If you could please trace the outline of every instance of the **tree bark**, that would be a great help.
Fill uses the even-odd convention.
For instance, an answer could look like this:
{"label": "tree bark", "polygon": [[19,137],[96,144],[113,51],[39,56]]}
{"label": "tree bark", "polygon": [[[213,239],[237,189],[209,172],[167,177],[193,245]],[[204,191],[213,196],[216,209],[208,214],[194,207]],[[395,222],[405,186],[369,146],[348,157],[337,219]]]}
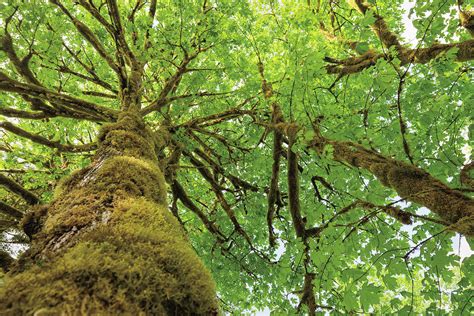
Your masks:
{"label": "tree bark", "polygon": [[0,292],[0,309],[3,315],[92,315],[208,315],[217,314],[218,310],[214,283],[209,273],[195,254],[178,222],[167,209],[165,180],[158,166],[153,135],[139,116],[130,112],[121,113],[117,122],[103,127],[98,140],[99,147],[91,165],[74,173],[62,181],[56,191],[55,197],[49,205],[40,207],[25,220],[24,227],[29,227],[33,239],[31,247],[11,269]]}

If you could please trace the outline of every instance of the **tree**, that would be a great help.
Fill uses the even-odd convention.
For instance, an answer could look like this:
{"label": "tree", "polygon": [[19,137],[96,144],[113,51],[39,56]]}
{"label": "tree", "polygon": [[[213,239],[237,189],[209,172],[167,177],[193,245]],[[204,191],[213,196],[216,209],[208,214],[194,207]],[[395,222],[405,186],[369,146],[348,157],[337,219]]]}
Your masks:
{"label": "tree", "polygon": [[[0,176],[2,249],[0,261],[5,273],[1,289],[0,308],[6,315],[35,314],[216,314],[220,311],[248,312],[267,307],[279,314],[328,312],[351,313],[468,313],[472,308],[472,258],[461,260],[459,252],[453,251],[452,239],[474,236],[474,208],[470,133],[474,86],[472,78],[474,51],[472,7],[460,1],[417,1],[410,10],[417,43],[408,43],[400,33],[408,27],[401,1],[217,1],[205,0],[141,1],[87,0],[11,1],[1,5],[0,127],[2,131]],[[15,260],[18,243],[29,248]]]}

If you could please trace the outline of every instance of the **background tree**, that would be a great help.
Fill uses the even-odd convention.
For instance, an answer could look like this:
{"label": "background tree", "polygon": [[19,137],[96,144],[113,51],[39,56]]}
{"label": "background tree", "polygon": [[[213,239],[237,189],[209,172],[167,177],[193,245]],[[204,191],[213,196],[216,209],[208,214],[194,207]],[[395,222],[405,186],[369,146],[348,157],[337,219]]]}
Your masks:
{"label": "background tree", "polygon": [[[410,43],[401,35],[411,21],[404,18],[403,1],[141,1],[8,1],[1,5],[0,127],[2,132],[0,166],[2,251],[0,261],[5,273],[0,306],[7,314],[73,312],[212,314],[218,310],[240,313],[267,307],[278,313],[315,313],[319,311],[349,313],[409,313],[430,312],[469,313],[472,307],[472,258],[462,260],[451,240],[474,236],[474,212],[470,134],[474,86],[472,78],[474,47],[472,32],[472,7],[462,1],[416,1],[409,13],[416,35],[416,43]],[[16,260],[11,255],[21,244],[30,248]],[[192,250],[190,244],[211,273],[218,289]]]}

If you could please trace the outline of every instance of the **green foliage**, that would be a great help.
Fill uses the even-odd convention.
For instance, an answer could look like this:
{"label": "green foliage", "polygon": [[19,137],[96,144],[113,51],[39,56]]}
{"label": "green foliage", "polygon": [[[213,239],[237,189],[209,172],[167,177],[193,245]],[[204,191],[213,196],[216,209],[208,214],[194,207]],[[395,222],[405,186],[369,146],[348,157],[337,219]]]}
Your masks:
{"label": "green foliage", "polygon": [[[141,196],[169,206],[180,223],[161,206],[156,208],[143,199],[123,200],[117,212],[112,215],[113,229],[100,228],[67,250],[65,256],[43,266],[37,264],[23,276],[9,276],[9,286],[19,288],[19,301],[30,286],[39,292],[21,311],[29,311],[29,303],[43,301],[68,311],[80,308],[84,295],[66,281],[88,282],[87,278],[97,280],[92,291],[103,294],[101,299],[86,296],[84,303],[100,314],[114,296],[121,312],[138,313],[130,300],[163,302],[165,296],[184,302],[187,295],[194,299],[203,293],[211,295],[214,285],[186,242],[187,238],[215,280],[221,312],[249,313],[268,308],[276,315],[309,313],[304,303],[299,307],[306,273],[315,273],[312,283],[318,312],[394,314],[425,313],[461,315],[472,310],[472,258],[464,258],[452,248],[454,234],[441,224],[418,217],[407,227],[379,208],[354,207],[346,212],[340,211],[360,199],[378,206],[395,205],[411,213],[439,219],[420,205],[407,202],[368,171],[335,161],[333,144],[327,146],[319,153],[308,149],[308,143],[320,134],[334,141],[351,141],[405,163],[411,163],[402,143],[400,115],[405,123],[405,137],[415,164],[450,187],[470,190],[460,179],[460,171],[472,156],[472,118],[474,98],[473,61],[456,62],[458,47],[444,52],[425,64],[404,64],[394,48],[386,49],[371,27],[377,20],[373,14],[361,15],[343,1],[174,0],[157,2],[155,18],[150,18],[149,1],[118,1],[124,36],[137,60],[145,64],[140,88],[142,109],[153,104],[187,55],[204,47],[166,97],[169,102],[144,116],[145,123],[137,127],[137,113],[121,113],[118,123],[76,118],[61,115],[39,119],[17,118],[0,113],[0,121],[9,121],[26,131],[63,144],[78,145],[95,142],[101,147],[96,154],[108,157],[89,186],[78,186],[94,167],[93,153],[60,152],[0,128],[0,171],[52,205],[41,232],[51,234],[101,221],[110,194]],[[9,32],[20,60],[32,52],[28,67],[45,88],[111,109],[121,110],[122,85],[115,72],[56,5],[46,1],[8,1],[0,4],[0,37]],[[288,205],[286,136],[280,161],[278,209],[272,223],[278,243],[273,248],[269,246],[267,220],[269,186],[272,175],[274,133],[270,111],[273,104],[279,104],[286,122],[295,122],[302,128],[292,149],[299,155],[301,212],[308,228],[325,227],[319,235],[308,239],[309,249],[295,233]],[[460,26],[453,1],[416,1],[409,13],[420,47],[466,40],[470,37]],[[104,26],[76,1],[63,1],[66,9],[89,28],[106,51],[117,63],[117,43]],[[346,77],[327,73],[325,57],[343,59],[373,52],[392,57],[376,59],[373,66]],[[393,1],[368,1],[396,35],[406,28],[401,0]],[[0,109],[41,112],[19,93],[5,90],[3,80],[0,84]],[[16,253],[18,246],[29,247],[16,219],[14,223],[0,228],[3,249]],[[189,198],[222,235],[213,234],[198,213],[174,195],[171,189],[173,181],[180,182]],[[37,210],[9,191],[0,186],[0,200],[32,216]],[[4,49],[0,51],[1,71],[13,79],[28,84]],[[264,78],[274,89],[271,98],[264,97],[258,63],[264,65]],[[163,266],[179,269],[174,277],[191,284],[190,289],[181,289]],[[221,200],[225,199],[247,238],[236,228]],[[107,6],[98,1],[83,1],[94,4],[110,24]],[[237,109],[248,112],[219,119],[211,116]],[[156,266],[144,256],[150,253],[165,260]],[[138,291],[142,283],[160,289],[152,293]],[[62,289],[69,294],[56,298],[47,294]],[[202,312],[217,303],[208,299],[200,308]],[[255,188],[236,185],[235,178],[244,180]],[[179,257],[189,257],[188,265],[180,267]],[[160,307],[150,306],[149,313],[161,313]],[[124,59],[124,68],[128,75],[132,69]],[[0,220],[13,220],[2,213]],[[160,242],[174,247],[159,248]],[[192,156],[203,164],[195,166]],[[179,224],[187,234],[183,238]]]}

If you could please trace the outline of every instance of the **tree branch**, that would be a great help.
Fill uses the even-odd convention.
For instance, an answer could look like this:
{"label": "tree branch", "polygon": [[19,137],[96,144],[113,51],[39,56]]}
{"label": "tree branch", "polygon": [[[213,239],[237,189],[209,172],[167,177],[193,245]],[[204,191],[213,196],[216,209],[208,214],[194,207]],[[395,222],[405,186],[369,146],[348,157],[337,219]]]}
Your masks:
{"label": "tree branch", "polygon": [[[1,201],[0,202],[0,212],[8,216],[10,216],[18,220],[22,219],[23,216],[23,212]],[[0,181],[2,181],[2,179],[0,176]]]}
{"label": "tree branch", "polygon": [[62,144],[58,141],[52,141],[42,136],[28,132],[20,128],[9,122],[4,121],[0,123],[0,127],[17,135],[21,137],[26,138],[34,142],[48,147],[57,149],[63,152],[83,152],[92,151],[96,149],[98,145],[94,144],[76,145]]}
{"label": "tree branch", "polygon": [[141,115],[146,115],[154,111],[157,111],[170,102],[167,97],[171,92],[176,90],[180,82],[182,77],[187,71],[187,67],[191,61],[197,57],[200,53],[205,51],[211,47],[199,49],[189,56],[186,52],[184,58],[174,74],[167,79],[158,97],[148,106],[141,110]]}
{"label": "tree branch", "polygon": [[4,91],[13,92],[48,101],[54,104],[59,104],[71,108],[73,111],[78,112],[83,115],[85,114],[89,116],[95,116],[104,120],[109,121],[115,120],[117,116],[117,111],[74,97],[60,93],[58,93],[37,85],[20,82],[10,78],[4,73],[0,71],[0,91]]}
{"label": "tree branch", "polygon": [[62,12],[66,15],[73,24],[77,30],[91,45],[96,51],[107,63],[114,72],[118,75],[121,82],[125,82],[126,77],[124,74],[123,70],[119,68],[115,61],[110,57],[101,43],[101,42],[87,26],[72,15],[64,6],[59,0],[49,0],[54,4],[59,7]]}
{"label": "tree branch", "polygon": [[9,108],[0,108],[0,115],[6,116],[9,117],[21,118],[30,119],[41,119],[50,118],[56,116],[56,115],[43,112],[32,112],[20,110]]}
{"label": "tree branch", "polygon": [[[447,52],[452,49],[458,49],[455,55],[455,60],[459,62],[469,61],[474,59],[474,40],[467,40],[467,41],[451,44],[434,44],[431,46],[423,48],[411,49],[405,49],[397,57],[400,59],[402,67],[411,63],[424,64]],[[336,74],[343,76],[360,72],[365,69],[375,66],[379,59],[389,60],[391,58],[384,54],[378,54],[370,50],[369,51],[360,56],[352,57],[342,60],[326,57],[324,60],[330,64],[325,67],[329,74]]]}
{"label": "tree branch", "polygon": [[450,224],[450,229],[458,232],[467,236],[474,236],[474,200],[458,191],[450,188],[440,181],[433,177],[427,172],[422,169],[409,164],[386,157],[370,149],[367,149],[360,145],[352,142],[337,141],[326,139],[320,136],[316,136],[309,145],[312,148],[321,153],[325,146],[332,146],[333,150],[333,159],[337,161],[347,163],[354,167],[364,169],[371,173],[385,186],[394,189],[400,197],[424,206],[440,216],[442,220]]}
{"label": "tree branch", "polygon": [[293,151],[292,147],[296,139],[296,135],[298,131],[298,127],[295,125],[291,125],[288,129],[288,135],[289,141],[287,158],[288,156],[288,192],[289,206],[290,212],[293,222],[297,237],[301,237],[304,238],[305,234],[305,224],[302,218],[301,213],[299,197],[299,180],[298,161],[297,154]]}
{"label": "tree branch", "polygon": [[[1,174],[0,175],[0,185],[5,187],[12,192],[22,197],[27,203],[31,205],[38,204],[40,203],[40,199],[33,193],[26,189],[22,186],[13,180]],[[13,214],[17,214],[18,215],[14,210],[11,215],[15,217]]]}
{"label": "tree branch", "polygon": [[223,242],[225,239],[225,237],[220,231],[214,222],[209,220],[202,210],[195,205],[189,197],[184,189],[180,183],[176,180],[174,180],[171,186],[174,193],[183,204],[187,208],[198,216],[204,225],[210,233],[216,237],[219,241]]}

